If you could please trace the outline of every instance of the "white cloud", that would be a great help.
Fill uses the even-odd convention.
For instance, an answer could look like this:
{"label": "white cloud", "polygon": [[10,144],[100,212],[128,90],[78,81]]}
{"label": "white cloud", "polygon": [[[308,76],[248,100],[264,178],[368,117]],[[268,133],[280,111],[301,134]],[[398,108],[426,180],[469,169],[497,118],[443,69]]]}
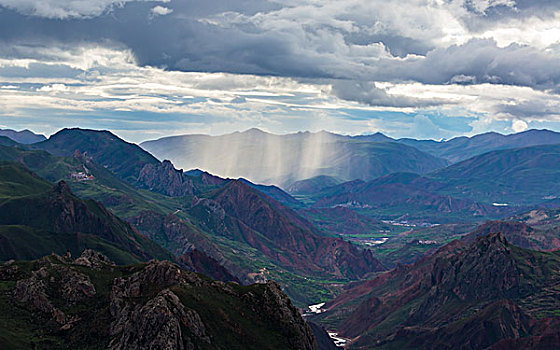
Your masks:
{"label": "white cloud", "polygon": [[520,132],[524,131],[528,129],[528,125],[525,121],[521,120],[514,120],[512,124],[512,130],[516,132]]}
{"label": "white cloud", "polygon": [[469,3],[472,7],[474,11],[480,14],[486,14],[487,10],[494,7],[503,6],[511,8],[515,8],[515,0],[471,0]]}
{"label": "white cloud", "polygon": [[45,85],[38,89],[38,91],[43,92],[64,92],[69,90],[67,86],[63,84],[57,83],[50,85]]}
{"label": "white cloud", "polygon": [[12,9],[26,15],[56,19],[79,18],[86,18],[95,17],[100,15],[111,9],[115,6],[122,7],[128,2],[137,1],[160,2],[166,3],[171,0],[0,0],[0,6]]}
{"label": "white cloud", "polygon": [[173,9],[161,6],[155,6],[155,7],[151,9],[151,14],[154,16],[164,16],[172,13],[173,11]]}

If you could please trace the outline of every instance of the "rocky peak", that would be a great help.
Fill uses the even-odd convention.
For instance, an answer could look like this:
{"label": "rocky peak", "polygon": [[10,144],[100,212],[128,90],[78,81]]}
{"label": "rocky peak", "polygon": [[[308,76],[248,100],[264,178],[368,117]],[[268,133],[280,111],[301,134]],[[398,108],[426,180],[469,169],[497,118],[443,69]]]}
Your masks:
{"label": "rocky peak", "polygon": [[510,297],[518,293],[520,285],[520,272],[516,262],[512,256],[507,240],[502,233],[493,233],[487,236],[479,237],[464,250],[458,254],[446,257],[440,256],[435,258],[430,276],[431,289],[428,297],[420,306],[415,314],[410,319],[414,321],[424,320],[436,315],[439,309],[450,300],[457,298],[464,302],[476,302],[484,300],[496,300]]}
{"label": "rocky peak", "polygon": [[474,246],[477,247],[484,247],[488,249],[507,250],[508,242],[505,236],[502,232],[493,232],[488,235],[478,238]]}
{"label": "rocky peak", "polygon": [[508,242],[518,247],[540,250],[546,245],[546,239],[542,239],[532,227],[520,222],[506,221],[491,221],[479,226],[476,230],[462,238],[463,241],[468,242],[473,242],[478,237],[498,232],[501,232]]}
{"label": "rocky peak", "polygon": [[460,254],[446,259],[436,259],[432,274],[435,284],[444,285],[446,281],[456,283],[454,290],[462,290],[466,293],[456,293],[462,299],[466,298],[469,293],[473,297],[482,298],[481,292],[493,294],[505,292],[518,284],[518,273],[515,261],[512,257],[507,240],[502,233],[493,233],[487,236],[479,237]]}
{"label": "rocky peak", "polygon": [[121,278],[117,278],[114,283],[112,301],[116,302],[124,297],[136,297],[150,288],[154,285],[165,287],[180,284],[187,284],[191,283],[196,284],[200,282],[200,278],[195,274],[181,269],[175,264],[168,261],[164,261],[152,260],[145,265],[141,270],[133,274],[129,277],[125,279]]}
{"label": "rocky peak", "polygon": [[90,249],[87,249],[82,252],[81,256],[74,261],[74,264],[98,269],[104,266],[114,266],[115,264],[107,257],[101,253],[95,251]]}
{"label": "rocky peak", "polygon": [[[187,309],[180,301],[178,296],[168,289],[164,289],[143,305],[129,302],[124,306],[116,320],[111,327],[111,335],[115,336],[107,348],[114,350],[137,349],[166,349],[173,350],[194,349],[194,345],[188,334],[193,334],[200,342],[209,344],[211,340],[206,333],[206,328],[199,315],[196,311]],[[183,328],[186,328],[189,332],[184,335]]]}
{"label": "rocky peak", "polygon": [[62,180],[58,182],[53,189],[53,192],[57,194],[63,195],[67,195],[72,194],[72,193],[69,186],[68,185],[64,180]]}
{"label": "rocky peak", "polygon": [[[175,169],[171,161],[166,159],[161,164],[162,168],[166,170],[175,170]],[[179,170],[177,171],[182,173],[182,171]]]}
{"label": "rocky peak", "polygon": [[188,176],[184,175],[182,170],[177,170],[169,160],[166,160],[158,164],[147,163],[141,170],[137,181],[139,185],[152,191],[175,197],[187,195],[192,195],[194,190],[193,182]]}

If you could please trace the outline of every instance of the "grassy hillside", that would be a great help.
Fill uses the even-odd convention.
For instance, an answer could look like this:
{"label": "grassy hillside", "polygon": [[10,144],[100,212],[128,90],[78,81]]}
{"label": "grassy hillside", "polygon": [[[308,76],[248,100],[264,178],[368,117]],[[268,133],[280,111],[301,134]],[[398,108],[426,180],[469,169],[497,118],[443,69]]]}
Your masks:
{"label": "grassy hillside", "polygon": [[63,129],[50,137],[49,139],[31,146],[34,149],[40,149],[45,150],[54,155],[68,157],[73,155],[76,150],[85,153],[94,158],[97,163],[107,168],[120,177],[129,182],[135,182],[142,168],[147,164],[157,164],[160,162],[154,157],[136,145],[124,141],[108,131],[101,131],[78,129]]}
{"label": "grassy hillside", "polygon": [[560,145],[546,145],[490,152],[464,161],[426,175],[430,178],[443,184],[439,192],[487,203],[502,203],[512,205],[532,205],[544,202],[558,196],[560,192]]}
{"label": "grassy hillside", "polygon": [[17,196],[29,195],[44,192],[51,188],[52,184],[34,174],[24,166],[16,163],[0,161],[0,200]]}
{"label": "grassy hillside", "polygon": [[20,164],[4,162],[0,164],[0,227],[1,239],[3,243],[1,260],[16,258],[36,258],[52,252],[63,253],[67,250],[77,253],[87,247],[96,247],[120,263],[128,263],[141,261],[152,258],[171,258],[170,254],[148,239],[142,236],[128,224],[119,219],[97,202],[91,200],[85,201],[73,195],[64,182],[53,185],[35,175]]}

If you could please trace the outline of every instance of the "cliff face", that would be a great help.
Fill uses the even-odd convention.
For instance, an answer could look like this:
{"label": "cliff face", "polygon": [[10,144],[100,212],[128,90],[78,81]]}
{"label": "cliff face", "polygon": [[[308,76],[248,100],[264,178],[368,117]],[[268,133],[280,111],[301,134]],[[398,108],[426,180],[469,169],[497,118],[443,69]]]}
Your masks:
{"label": "cliff face", "polygon": [[138,183],[140,187],[144,188],[173,197],[188,195],[192,195],[194,191],[193,181],[188,177],[183,174],[183,171],[175,169],[171,162],[167,160],[157,164],[153,164],[149,163],[144,165],[138,176]]}
{"label": "cliff face", "polygon": [[[204,274],[214,279],[222,281],[237,281],[239,277],[234,276],[244,276],[247,272],[242,269],[224,257],[224,256],[214,242],[203,234],[190,223],[172,214],[165,215],[152,211],[143,211],[138,216],[127,219],[129,222],[151,239],[158,242],[165,242],[165,247],[173,254],[177,257],[177,261],[190,270]],[[243,279],[242,282],[248,282]]]}
{"label": "cliff face", "polygon": [[206,275],[214,279],[226,282],[232,281],[236,282],[240,282],[238,278],[234,276],[223,266],[218,263],[218,261],[207,255],[203,252],[195,248],[194,250],[186,253],[179,257],[177,260],[184,265],[192,268],[193,271]]}
{"label": "cliff face", "polygon": [[[0,266],[0,307],[4,310],[0,320],[5,326],[0,335],[0,341],[9,348],[20,349],[36,347],[63,348],[154,349],[318,349],[317,344],[312,332],[289,299],[275,282],[249,286],[213,281],[201,275],[186,271],[167,261],[152,261],[143,265],[116,266],[103,256],[92,251],[86,251],[75,261],[69,256],[52,255],[32,262],[8,262]],[[20,337],[9,338],[17,331]]]}

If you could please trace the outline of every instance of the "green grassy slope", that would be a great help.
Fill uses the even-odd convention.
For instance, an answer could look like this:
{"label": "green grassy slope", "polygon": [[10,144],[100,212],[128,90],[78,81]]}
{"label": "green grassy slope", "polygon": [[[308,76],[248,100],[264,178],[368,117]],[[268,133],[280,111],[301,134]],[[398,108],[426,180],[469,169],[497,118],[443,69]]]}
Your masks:
{"label": "green grassy slope", "polygon": [[130,182],[135,182],[140,171],[145,164],[157,164],[160,162],[154,157],[136,145],[124,141],[108,131],[101,131],[78,129],[63,129],[50,137],[48,140],[30,146],[31,148],[45,150],[57,156],[71,156],[77,150],[83,153],[87,152],[89,156],[93,157],[98,164],[106,167],[120,177]]}
{"label": "green grassy slope", "polygon": [[21,164],[5,162],[0,164],[0,214],[1,238],[4,242],[2,260],[21,257],[36,258],[50,252],[64,253],[68,248],[76,254],[90,243],[110,255],[117,261],[124,263],[136,262],[151,258],[161,258],[172,259],[170,254],[147,238],[142,236],[129,225],[112,214],[97,202],[90,200],[84,201],[74,195],[61,183],[55,186],[32,173]]}
{"label": "green grassy slope", "polygon": [[426,176],[445,185],[438,192],[486,203],[504,203],[512,205],[532,205],[544,202],[548,199],[553,198],[560,193],[560,145],[546,145],[490,152],[464,161],[427,175]]}

